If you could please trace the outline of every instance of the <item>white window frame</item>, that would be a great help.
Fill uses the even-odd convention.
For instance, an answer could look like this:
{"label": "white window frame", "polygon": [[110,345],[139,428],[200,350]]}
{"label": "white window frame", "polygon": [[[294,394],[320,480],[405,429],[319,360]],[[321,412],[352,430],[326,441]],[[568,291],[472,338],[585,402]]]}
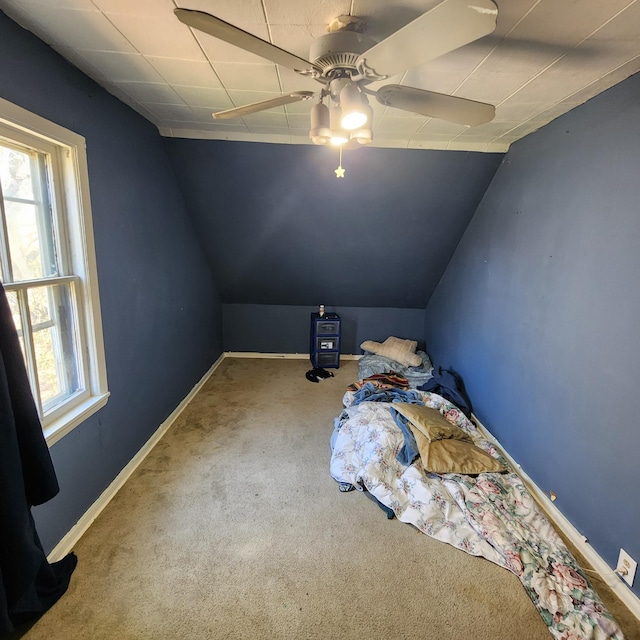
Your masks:
{"label": "white window frame", "polygon": [[[85,388],[82,393],[75,395],[55,410],[40,419],[48,446],[52,445],[106,404],[109,397],[98,285],[85,139],[80,135],[0,98],[0,137],[21,141],[30,138],[54,147],[56,165],[60,175],[54,176],[57,204],[66,222],[65,229],[66,237],[60,238],[68,247],[67,274],[48,279],[48,283],[71,282],[74,289],[77,309],[77,337]],[[24,287],[25,283],[3,283],[8,292]]]}

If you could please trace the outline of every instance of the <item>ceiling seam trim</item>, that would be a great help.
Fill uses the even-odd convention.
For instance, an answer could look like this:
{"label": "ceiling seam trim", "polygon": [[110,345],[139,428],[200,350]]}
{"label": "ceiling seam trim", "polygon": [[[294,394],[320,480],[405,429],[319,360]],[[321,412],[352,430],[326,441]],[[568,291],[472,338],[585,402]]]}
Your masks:
{"label": "ceiling seam trim", "polygon": [[261,0],[260,4],[261,4],[262,11],[265,22],[265,26],[266,26],[270,43],[273,44],[273,37],[271,29],[270,20],[269,22],[268,14],[264,0]]}

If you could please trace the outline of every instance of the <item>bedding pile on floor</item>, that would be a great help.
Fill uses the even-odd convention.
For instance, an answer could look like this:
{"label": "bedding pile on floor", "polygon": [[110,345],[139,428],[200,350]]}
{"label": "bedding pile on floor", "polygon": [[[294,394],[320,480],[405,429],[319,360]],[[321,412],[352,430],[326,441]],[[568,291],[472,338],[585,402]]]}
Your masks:
{"label": "bedding pile on floor", "polygon": [[[459,409],[440,395],[415,389],[395,389],[379,381],[366,381],[347,391],[343,399],[344,409],[336,419],[331,441],[332,454],[330,466],[331,476],[343,487],[350,485],[361,491],[369,492],[373,498],[392,511],[399,520],[411,524],[426,534],[473,555],[481,556],[513,572],[520,580],[553,636],[559,640],[622,640],[623,634],[569,551],[529,493],[519,476],[508,469],[508,464]],[[407,436],[394,418],[393,409],[401,403],[421,405],[437,410],[448,422],[461,430],[473,445],[506,467],[506,473],[490,472],[473,475],[458,473],[434,473],[426,471],[418,453],[409,462],[406,457]]]}

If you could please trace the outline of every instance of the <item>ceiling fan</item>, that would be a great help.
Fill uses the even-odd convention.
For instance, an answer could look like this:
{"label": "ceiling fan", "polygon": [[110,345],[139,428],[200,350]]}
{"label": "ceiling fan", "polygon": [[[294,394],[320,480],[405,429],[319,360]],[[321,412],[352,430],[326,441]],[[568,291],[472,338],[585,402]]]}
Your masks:
{"label": "ceiling fan", "polygon": [[185,24],[317,81],[323,86],[317,91],[296,91],[271,99],[212,113],[214,119],[236,118],[299,101],[316,99],[311,111],[310,138],[314,144],[364,145],[373,140],[371,125],[372,111],[366,96],[372,96],[383,105],[468,126],[478,125],[492,120],[496,112],[493,105],[398,84],[384,85],[376,91],[367,86],[442,55],[489,34],[495,29],[498,9],[492,0],[445,0],[378,43],[364,32],[364,20],[353,16],[341,16],[332,21],[329,32],[311,43],[309,61],[297,56],[214,16],[201,11],[178,8],[173,11],[178,19]]}

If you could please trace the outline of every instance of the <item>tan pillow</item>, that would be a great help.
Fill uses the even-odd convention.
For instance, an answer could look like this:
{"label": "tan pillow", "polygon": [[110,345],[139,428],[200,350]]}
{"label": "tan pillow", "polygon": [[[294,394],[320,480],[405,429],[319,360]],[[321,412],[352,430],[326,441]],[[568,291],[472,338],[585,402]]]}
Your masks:
{"label": "tan pillow", "polygon": [[421,357],[415,353],[417,346],[417,341],[405,340],[390,336],[385,342],[381,343],[369,340],[365,341],[360,345],[363,350],[389,358],[405,366],[412,367],[419,366],[423,363]]}
{"label": "tan pillow", "polygon": [[506,467],[497,460],[473,444],[469,435],[455,425],[448,422],[437,410],[419,405],[403,403],[394,403],[392,407],[407,418],[409,427],[414,435],[424,469],[429,472],[441,473],[479,474],[485,472],[501,472],[506,471]]}
{"label": "tan pillow", "polygon": [[471,441],[470,436],[458,426],[450,422],[436,409],[417,404],[407,403],[395,403],[391,406],[400,413],[417,429],[418,429],[429,442],[445,439],[454,439]]}

